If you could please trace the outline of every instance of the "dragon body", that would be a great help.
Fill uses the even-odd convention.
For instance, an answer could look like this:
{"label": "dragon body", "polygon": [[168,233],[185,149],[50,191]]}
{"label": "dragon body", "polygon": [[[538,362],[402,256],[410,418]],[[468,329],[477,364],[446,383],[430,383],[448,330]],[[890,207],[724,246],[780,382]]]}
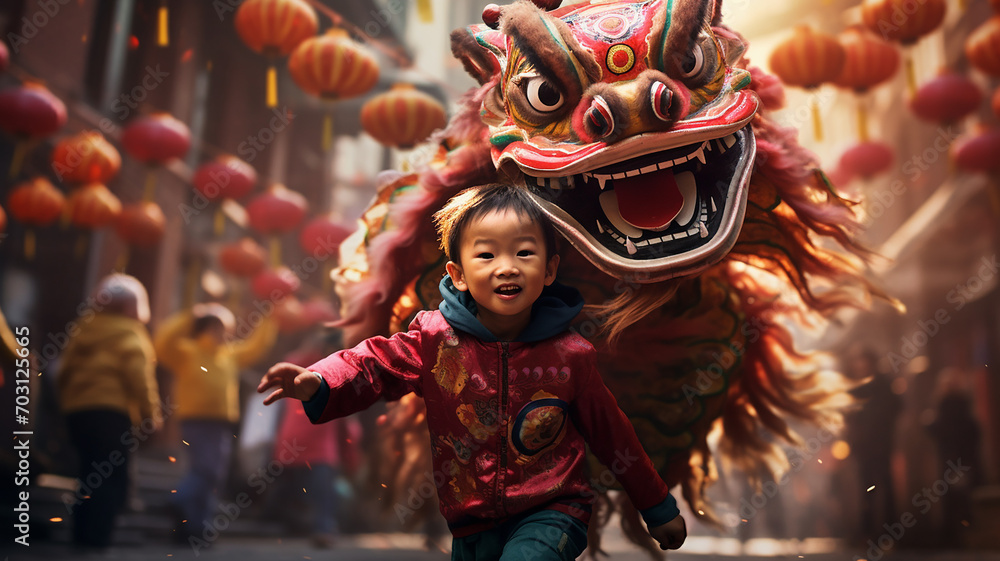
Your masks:
{"label": "dragon body", "polygon": [[[795,442],[788,420],[836,423],[835,403],[845,388],[796,350],[790,328],[860,302],[875,291],[857,272],[864,250],[855,243],[852,204],[837,195],[810,154],[796,142],[796,130],[780,128],[766,116],[783,101],[777,80],[748,65],[745,40],[721,22],[721,2],[709,0],[649,0],[641,3],[590,0],[546,12],[525,0],[505,6],[479,24],[452,32],[453,51],[480,85],[466,94],[448,126],[433,138],[435,155],[414,174],[385,173],[375,202],[361,218],[359,230],[343,245],[337,284],[351,340],[402,330],[417,311],[436,307],[445,260],[435,239],[430,216],[449,198],[468,186],[501,180],[524,186],[570,244],[562,252],[559,279],[580,289],[589,305],[574,327],[602,348],[602,373],[668,485],[680,484],[693,513],[712,519],[704,489],[716,476],[715,451],[753,474],[761,464],[781,466],[771,434]],[[717,451],[709,443],[712,430],[720,435]]]}

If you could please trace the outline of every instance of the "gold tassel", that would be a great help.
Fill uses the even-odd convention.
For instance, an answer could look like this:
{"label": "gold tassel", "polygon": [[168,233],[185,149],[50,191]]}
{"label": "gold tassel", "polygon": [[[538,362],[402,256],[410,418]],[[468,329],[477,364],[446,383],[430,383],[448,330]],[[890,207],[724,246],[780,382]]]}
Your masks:
{"label": "gold tassel", "polygon": [[16,177],[19,173],[27,151],[27,140],[18,140],[15,145],[15,149],[12,158],[9,170],[9,178],[12,179]]}
{"label": "gold tassel", "polygon": [[114,270],[120,273],[125,273],[129,260],[129,247],[127,244],[123,249],[119,255],[115,265]]}
{"label": "gold tassel", "polygon": [[281,243],[277,236],[272,235],[270,239],[270,256],[272,267],[277,269],[281,264]]}
{"label": "gold tassel", "polygon": [[214,217],[214,233],[216,237],[220,237],[223,235],[225,227],[225,215],[220,205],[216,210]]}
{"label": "gold tassel", "polygon": [[864,101],[859,99],[858,112],[858,131],[860,142],[867,142],[869,139],[869,134],[867,122],[867,110],[864,104]]}
{"label": "gold tassel", "polygon": [[162,47],[169,46],[169,18],[168,7],[164,4],[158,9],[158,45]]}
{"label": "gold tassel", "polygon": [[143,201],[146,202],[150,202],[154,200],[156,183],[155,173],[153,169],[148,170],[144,188]]}
{"label": "gold tassel", "polygon": [[914,64],[912,57],[912,52],[908,51],[905,56],[905,66],[908,90],[910,97],[915,97],[917,89],[916,74]]}
{"label": "gold tassel", "polygon": [[25,231],[24,246],[24,250],[25,256],[28,261],[34,260],[36,249],[36,240],[34,230],[29,229]]}
{"label": "gold tassel", "polygon": [[200,257],[194,257],[188,267],[185,276],[183,293],[182,298],[182,306],[187,309],[194,305],[196,293],[201,266]]}
{"label": "gold tassel", "polygon": [[818,104],[817,95],[814,93],[811,98],[810,102],[812,114],[814,130],[814,137],[817,142],[822,142],[823,136],[822,122]]}
{"label": "gold tassel", "polygon": [[89,237],[87,233],[83,233],[77,238],[74,250],[74,255],[75,259],[79,261],[84,258],[87,249]]}
{"label": "gold tassel", "polygon": [[324,152],[329,151],[332,146],[333,130],[333,118],[332,113],[327,113],[324,118],[322,138],[322,148]]}
{"label": "gold tassel", "polygon": [[269,65],[267,72],[266,99],[268,109],[277,107],[277,76],[276,69],[273,63]]}
{"label": "gold tassel", "polygon": [[419,18],[422,23],[431,23],[433,20],[433,12],[431,0],[417,0],[417,10]]}

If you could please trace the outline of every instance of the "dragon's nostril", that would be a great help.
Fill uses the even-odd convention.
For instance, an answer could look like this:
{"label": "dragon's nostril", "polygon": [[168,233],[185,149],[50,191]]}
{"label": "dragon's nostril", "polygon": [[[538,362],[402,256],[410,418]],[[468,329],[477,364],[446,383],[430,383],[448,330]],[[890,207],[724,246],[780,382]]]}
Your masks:
{"label": "dragon's nostril", "polygon": [[608,136],[613,132],[615,124],[613,116],[607,103],[604,98],[598,95],[594,97],[584,116],[586,126],[594,136],[599,138]]}
{"label": "dragon's nostril", "polygon": [[655,115],[661,120],[667,122],[672,120],[669,113],[672,101],[673,93],[663,82],[658,81],[654,81],[651,86],[650,93],[650,100]]}

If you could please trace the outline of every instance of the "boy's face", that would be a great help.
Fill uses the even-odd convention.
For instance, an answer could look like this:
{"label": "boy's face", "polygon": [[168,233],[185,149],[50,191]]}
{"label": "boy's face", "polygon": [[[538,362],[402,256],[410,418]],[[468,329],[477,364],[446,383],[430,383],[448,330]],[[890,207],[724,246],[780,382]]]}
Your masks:
{"label": "boy's face", "polygon": [[461,291],[469,291],[479,308],[479,318],[483,325],[501,340],[512,340],[529,324],[532,304],[538,299],[543,288],[554,281],[559,260],[556,254],[547,259],[542,226],[513,211],[493,211],[471,221],[462,233],[459,249],[460,264],[451,261],[446,266],[456,288]]}

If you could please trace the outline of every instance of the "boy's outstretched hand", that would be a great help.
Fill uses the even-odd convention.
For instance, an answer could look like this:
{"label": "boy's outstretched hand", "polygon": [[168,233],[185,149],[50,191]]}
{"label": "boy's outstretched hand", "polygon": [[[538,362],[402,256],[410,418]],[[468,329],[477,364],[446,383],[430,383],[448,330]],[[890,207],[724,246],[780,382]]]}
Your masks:
{"label": "boy's outstretched hand", "polygon": [[660,548],[665,550],[670,549],[678,549],[682,545],[686,538],[686,525],[683,517],[680,514],[670,521],[664,524],[657,526],[648,528],[650,535],[660,544]]}
{"label": "boy's outstretched hand", "polygon": [[281,362],[274,365],[265,373],[257,387],[257,392],[262,393],[271,388],[278,388],[266,397],[263,403],[268,405],[282,398],[293,398],[306,401],[313,397],[320,388],[321,380],[313,373],[297,365],[285,362]]}

